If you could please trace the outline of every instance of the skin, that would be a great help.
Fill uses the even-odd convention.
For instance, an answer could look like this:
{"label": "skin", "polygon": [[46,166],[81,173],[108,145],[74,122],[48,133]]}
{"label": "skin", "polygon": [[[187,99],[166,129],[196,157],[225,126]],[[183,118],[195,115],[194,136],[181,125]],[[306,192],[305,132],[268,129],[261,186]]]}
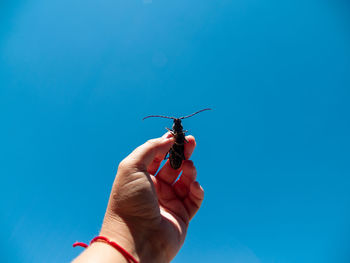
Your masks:
{"label": "skin", "polygon": [[[185,144],[185,160],[180,168],[175,171],[170,165],[168,160],[159,171],[160,164],[174,142],[174,138],[168,133],[160,138],[150,140],[137,148],[119,164],[118,171],[112,189],[100,234],[116,242],[135,257],[138,261],[147,263],[170,262],[178,252],[183,244],[185,239],[189,223],[200,207],[204,197],[204,191],[196,179],[196,169],[192,161],[188,160],[193,152],[196,144],[193,136],[186,136],[188,143]],[[90,246],[79,256],[75,259],[73,263],[92,262],[100,263],[115,262],[129,262],[115,249],[104,242],[96,242]],[[180,179],[176,180],[181,171]]]}

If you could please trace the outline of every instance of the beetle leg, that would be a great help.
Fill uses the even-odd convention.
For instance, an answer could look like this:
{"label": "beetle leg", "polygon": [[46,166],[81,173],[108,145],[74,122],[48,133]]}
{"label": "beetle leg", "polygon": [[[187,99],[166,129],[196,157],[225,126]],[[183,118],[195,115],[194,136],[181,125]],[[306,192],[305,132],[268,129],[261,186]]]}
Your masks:
{"label": "beetle leg", "polygon": [[173,136],[175,135],[172,129],[166,127],[165,129],[169,131]]}

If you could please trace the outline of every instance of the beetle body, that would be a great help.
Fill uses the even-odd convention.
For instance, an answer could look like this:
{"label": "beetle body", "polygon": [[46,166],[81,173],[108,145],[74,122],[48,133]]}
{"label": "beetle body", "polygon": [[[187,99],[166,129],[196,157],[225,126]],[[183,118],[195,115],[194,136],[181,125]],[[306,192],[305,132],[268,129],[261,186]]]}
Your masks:
{"label": "beetle body", "polygon": [[187,159],[186,158],[184,154],[184,148],[185,144],[187,141],[185,137],[186,130],[184,132],[181,120],[192,116],[198,113],[206,110],[210,110],[211,109],[207,108],[196,112],[190,115],[178,118],[158,115],[153,115],[145,117],[144,119],[151,117],[159,117],[164,118],[173,119],[173,124],[172,129],[166,128],[173,135],[175,139],[175,141],[173,145],[169,151],[169,160],[170,164],[173,169],[180,169],[182,162]]}
{"label": "beetle body", "polygon": [[183,160],[185,160],[184,150],[184,146],[185,142],[187,142],[185,137],[185,133],[182,126],[181,119],[174,119],[174,122],[171,130],[169,129],[168,129],[174,137],[175,141],[173,145],[169,151],[169,160],[170,164],[173,169],[178,169],[181,165]]}

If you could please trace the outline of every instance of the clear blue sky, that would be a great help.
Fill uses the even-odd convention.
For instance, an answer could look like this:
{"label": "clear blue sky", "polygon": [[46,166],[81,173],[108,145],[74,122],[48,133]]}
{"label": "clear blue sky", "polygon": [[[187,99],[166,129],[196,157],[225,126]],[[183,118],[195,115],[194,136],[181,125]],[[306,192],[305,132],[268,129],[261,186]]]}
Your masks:
{"label": "clear blue sky", "polygon": [[206,191],[203,207],[191,224],[185,245],[174,262],[289,263],[344,263],[350,261],[350,95],[350,4],[343,0],[226,0],[212,1],[108,0],[96,1],[59,0],[5,1],[0,2],[0,223],[1,227],[0,262],[68,262],[82,250],[70,247],[75,240],[88,241],[98,233],[118,163],[134,148],[148,139],[162,135],[171,121],[163,119],[141,119],[148,114],[185,115],[205,107],[215,109],[183,121],[184,128],[196,137],[198,146],[192,158],[198,169],[198,179]]}

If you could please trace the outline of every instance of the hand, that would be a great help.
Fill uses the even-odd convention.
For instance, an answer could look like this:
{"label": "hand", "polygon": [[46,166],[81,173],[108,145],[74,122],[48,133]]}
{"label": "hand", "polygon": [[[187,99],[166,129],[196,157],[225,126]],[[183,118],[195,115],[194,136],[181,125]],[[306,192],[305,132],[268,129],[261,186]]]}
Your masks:
{"label": "hand", "polygon": [[[168,160],[156,175],[162,161],[174,142],[173,136],[167,133],[163,137],[151,140],[140,146],[121,162],[114,182],[100,235],[104,235],[120,244],[142,262],[170,262],[175,256],[184,242],[189,222],[193,217],[200,207],[204,196],[204,191],[196,180],[196,170],[192,161],[186,160],[178,170],[171,168]],[[185,146],[185,156],[188,160],[195,147],[195,139],[191,136],[186,136],[187,142]],[[182,176],[176,180],[182,170]]]}

